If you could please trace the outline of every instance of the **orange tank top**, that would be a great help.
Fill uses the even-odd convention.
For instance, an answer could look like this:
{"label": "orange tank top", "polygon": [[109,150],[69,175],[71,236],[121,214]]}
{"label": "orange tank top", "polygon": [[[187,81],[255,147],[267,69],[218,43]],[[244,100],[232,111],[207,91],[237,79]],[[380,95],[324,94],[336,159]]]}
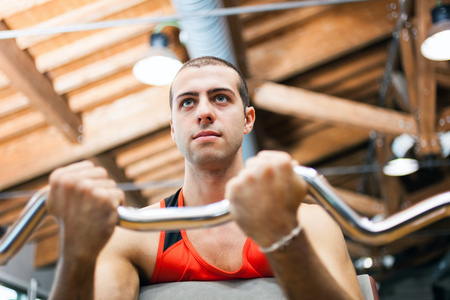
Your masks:
{"label": "orange tank top", "polygon": [[[199,254],[189,240],[185,231],[177,231],[161,232],[155,268],[150,283],[176,282],[179,281],[213,281],[246,278],[273,277],[273,273],[266,257],[259,249],[258,245],[248,238],[245,243],[242,253],[243,262],[241,267],[237,271],[231,272],[225,271],[215,267],[206,262]],[[183,207],[183,197],[181,188],[177,193],[161,201],[161,208],[166,207]]]}

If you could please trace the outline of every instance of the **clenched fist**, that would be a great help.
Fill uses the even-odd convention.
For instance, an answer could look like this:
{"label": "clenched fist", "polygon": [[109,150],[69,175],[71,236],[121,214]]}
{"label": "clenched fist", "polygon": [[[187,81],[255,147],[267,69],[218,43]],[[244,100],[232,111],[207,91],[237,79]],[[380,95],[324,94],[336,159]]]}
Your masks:
{"label": "clenched fist", "polygon": [[84,161],[54,171],[50,177],[50,191],[46,203],[48,212],[56,218],[60,224],[63,249],[60,249],[62,255],[66,255],[83,259],[95,258],[108,241],[112,234],[118,219],[117,208],[124,200],[124,193],[116,187],[116,183],[107,177],[107,172],[102,168],[94,166],[91,162]]}
{"label": "clenched fist", "polygon": [[226,198],[231,201],[231,211],[237,223],[246,234],[262,247],[267,247],[292,231],[298,224],[297,212],[300,204],[307,194],[307,183],[293,172],[293,167],[299,164],[286,153],[271,151],[262,151],[257,156],[247,160],[245,169],[240,172],[237,176],[229,181],[226,188]]}

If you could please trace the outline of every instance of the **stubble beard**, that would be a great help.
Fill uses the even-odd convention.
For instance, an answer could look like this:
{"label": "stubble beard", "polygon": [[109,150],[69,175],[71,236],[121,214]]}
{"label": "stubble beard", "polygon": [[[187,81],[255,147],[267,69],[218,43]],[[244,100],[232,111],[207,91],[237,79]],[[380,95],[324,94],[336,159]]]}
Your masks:
{"label": "stubble beard", "polygon": [[188,149],[180,149],[180,150],[187,161],[191,164],[197,167],[206,169],[215,170],[222,170],[233,164],[233,162],[240,148],[241,144],[236,143],[224,145],[222,149],[213,148],[218,146],[213,146],[203,145],[200,150]]}

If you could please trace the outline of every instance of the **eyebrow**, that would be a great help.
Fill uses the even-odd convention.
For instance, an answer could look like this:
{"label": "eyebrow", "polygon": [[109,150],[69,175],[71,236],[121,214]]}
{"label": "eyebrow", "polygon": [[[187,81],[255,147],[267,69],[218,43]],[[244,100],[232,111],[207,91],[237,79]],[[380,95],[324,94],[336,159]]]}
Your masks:
{"label": "eyebrow", "polygon": [[[236,95],[233,90],[226,88],[214,88],[209,90],[208,89],[207,94],[210,95],[219,92],[228,92],[235,96],[237,96]],[[193,96],[198,97],[200,93],[196,92],[186,92],[177,96],[176,99],[187,96]]]}

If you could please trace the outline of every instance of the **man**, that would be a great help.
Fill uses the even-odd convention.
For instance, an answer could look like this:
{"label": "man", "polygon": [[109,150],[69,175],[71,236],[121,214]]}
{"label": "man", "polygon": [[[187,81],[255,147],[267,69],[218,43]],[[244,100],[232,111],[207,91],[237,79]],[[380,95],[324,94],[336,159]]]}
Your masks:
{"label": "man", "polygon": [[[157,208],[172,205],[196,206],[209,204],[227,198],[231,200],[234,222],[211,228],[181,231],[174,244],[166,240],[166,233],[152,232],[135,232],[115,227],[117,216],[116,208],[123,201],[124,195],[107,176],[106,171],[87,162],[78,163],[55,171],[50,178],[51,191],[47,203],[49,212],[57,218],[61,226],[60,256],[52,295],[53,299],[116,299],[136,299],[140,285],[171,280],[185,280],[203,278],[242,278],[268,276],[273,272],[289,299],[363,299],[340,229],[322,209],[315,205],[300,204],[306,193],[306,183],[295,175],[292,168],[296,163],[284,152],[263,152],[248,160],[246,169],[243,164],[241,144],[244,136],[252,130],[255,119],[255,109],[248,106],[248,91],[243,77],[233,66],[222,60],[210,57],[204,57],[189,62],[180,70],[171,87],[171,135],[185,159],[185,177],[182,190],[175,196],[152,206]],[[183,270],[178,274],[178,267],[170,259],[170,249],[194,257],[186,264],[180,259]],[[270,266],[256,245],[266,252]],[[246,248],[251,254],[242,255]]]}

